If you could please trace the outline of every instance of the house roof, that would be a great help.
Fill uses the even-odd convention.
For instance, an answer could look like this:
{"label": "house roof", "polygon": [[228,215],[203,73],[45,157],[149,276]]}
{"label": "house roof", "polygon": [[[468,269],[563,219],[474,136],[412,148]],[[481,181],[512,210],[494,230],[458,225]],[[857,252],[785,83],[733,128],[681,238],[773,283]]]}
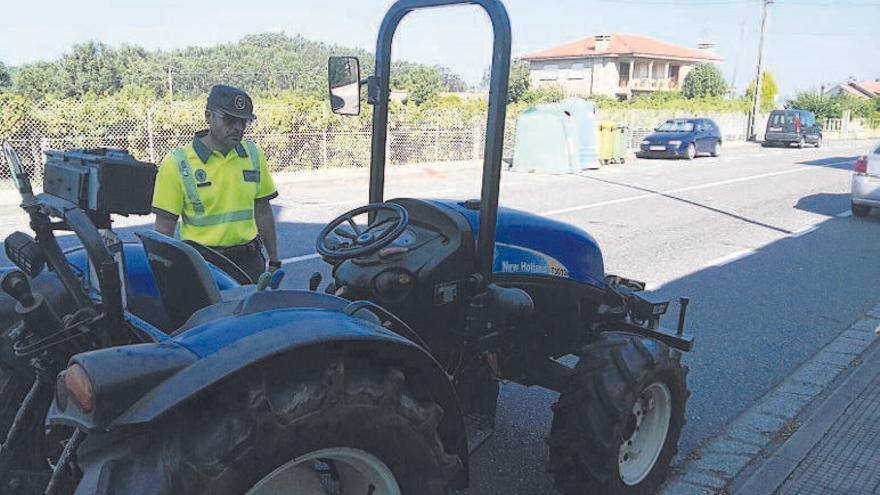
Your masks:
{"label": "house roof", "polygon": [[596,37],[592,36],[554,47],[526,54],[521,58],[529,60],[601,57],[626,55],[682,59],[700,61],[721,61],[720,57],[711,53],[683,47],[639,35],[612,33],[610,37],[610,42],[607,48],[600,51],[596,50]]}
{"label": "house roof", "polygon": [[880,80],[867,80],[865,81],[851,81],[839,84],[838,86],[842,92],[864,99],[868,99],[880,96]]}
{"label": "house roof", "polygon": [[863,93],[869,93],[865,96],[871,97],[875,97],[880,95],[880,80],[867,80],[865,81],[857,81],[850,83],[855,89]]}

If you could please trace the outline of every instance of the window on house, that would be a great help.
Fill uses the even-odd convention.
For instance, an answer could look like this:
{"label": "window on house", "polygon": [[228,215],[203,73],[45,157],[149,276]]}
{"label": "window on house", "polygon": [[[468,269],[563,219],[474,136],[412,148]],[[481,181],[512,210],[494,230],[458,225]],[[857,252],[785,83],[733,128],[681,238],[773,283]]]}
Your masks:
{"label": "window on house", "polygon": [[622,62],[618,64],[619,78],[619,87],[625,87],[628,85],[630,78],[630,62]]}
{"label": "window on house", "polygon": [[584,72],[585,64],[581,63],[575,63],[571,65],[571,68],[568,75],[568,80],[579,80],[584,79]]}
{"label": "window on house", "polygon": [[554,64],[549,64],[544,66],[541,75],[540,80],[545,81],[553,81],[557,80],[558,76],[559,65]]}

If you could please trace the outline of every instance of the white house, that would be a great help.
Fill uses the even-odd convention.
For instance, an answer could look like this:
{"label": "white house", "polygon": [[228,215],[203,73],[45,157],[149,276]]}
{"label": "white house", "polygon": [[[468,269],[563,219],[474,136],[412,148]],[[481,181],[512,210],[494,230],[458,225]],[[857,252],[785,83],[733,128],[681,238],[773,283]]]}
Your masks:
{"label": "white house", "polygon": [[691,49],[636,35],[614,33],[597,35],[551,48],[527,54],[521,58],[530,62],[531,85],[535,87],[554,85],[561,87],[567,94],[582,96],[601,95],[626,99],[638,94],[662,90],[679,90],[686,74],[699,62],[717,63],[722,60],[711,51],[714,45],[710,43],[701,43],[697,49]]}

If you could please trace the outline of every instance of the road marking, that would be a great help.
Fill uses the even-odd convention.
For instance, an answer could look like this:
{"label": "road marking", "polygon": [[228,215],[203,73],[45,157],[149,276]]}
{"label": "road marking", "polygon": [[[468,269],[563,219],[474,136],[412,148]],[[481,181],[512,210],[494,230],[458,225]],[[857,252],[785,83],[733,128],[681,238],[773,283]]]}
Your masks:
{"label": "road marking", "polygon": [[813,225],[813,226],[808,227],[792,233],[787,237],[793,238],[797,238],[803,236],[812,232],[818,230],[819,227],[817,225]]}
{"label": "road marking", "polygon": [[[315,207],[320,208],[359,204],[366,204],[362,198],[358,200],[348,200],[332,202],[309,202],[289,204],[280,203],[282,207]],[[408,194],[405,197],[420,197],[454,193],[456,192],[456,189],[444,189],[416,192]]]}
{"label": "road marking", "polygon": [[749,249],[740,251],[717,259],[709,263],[707,266],[713,266],[718,267],[723,266],[742,259],[754,254],[757,252],[755,249]]}
{"label": "road marking", "polygon": [[320,258],[320,255],[316,253],[311,254],[285,258],[279,261],[283,264],[290,264]]}
{"label": "road marking", "polygon": [[847,210],[845,211],[840,213],[836,215],[835,216],[839,218],[846,218],[852,216],[852,212],[851,210]]}
{"label": "road marking", "polygon": [[801,167],[794,169],[731,179],[692,186],[685,187],[645,194],[642,194],[614,200],[605,201],[543,212],[539,215],[553,216],[605,206],[635,201],[648,198],[693,191],[733,184],[805,171],[832,167],[844,163],[849,163],[848,160],[825,165]]}

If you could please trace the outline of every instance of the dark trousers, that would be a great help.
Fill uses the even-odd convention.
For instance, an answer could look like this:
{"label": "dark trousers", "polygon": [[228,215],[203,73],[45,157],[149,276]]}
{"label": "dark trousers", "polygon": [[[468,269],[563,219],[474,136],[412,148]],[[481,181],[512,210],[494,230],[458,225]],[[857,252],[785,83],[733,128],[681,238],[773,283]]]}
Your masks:
{"label": "dark trousers", "polygon": [[261,274],[266,271],[266,260],[262,251],[262,245],[258,238],[246,244],[238,246],[224,247],[217,247],[213,248],[229,259],[243,270],[251,279],[255,284]]}

